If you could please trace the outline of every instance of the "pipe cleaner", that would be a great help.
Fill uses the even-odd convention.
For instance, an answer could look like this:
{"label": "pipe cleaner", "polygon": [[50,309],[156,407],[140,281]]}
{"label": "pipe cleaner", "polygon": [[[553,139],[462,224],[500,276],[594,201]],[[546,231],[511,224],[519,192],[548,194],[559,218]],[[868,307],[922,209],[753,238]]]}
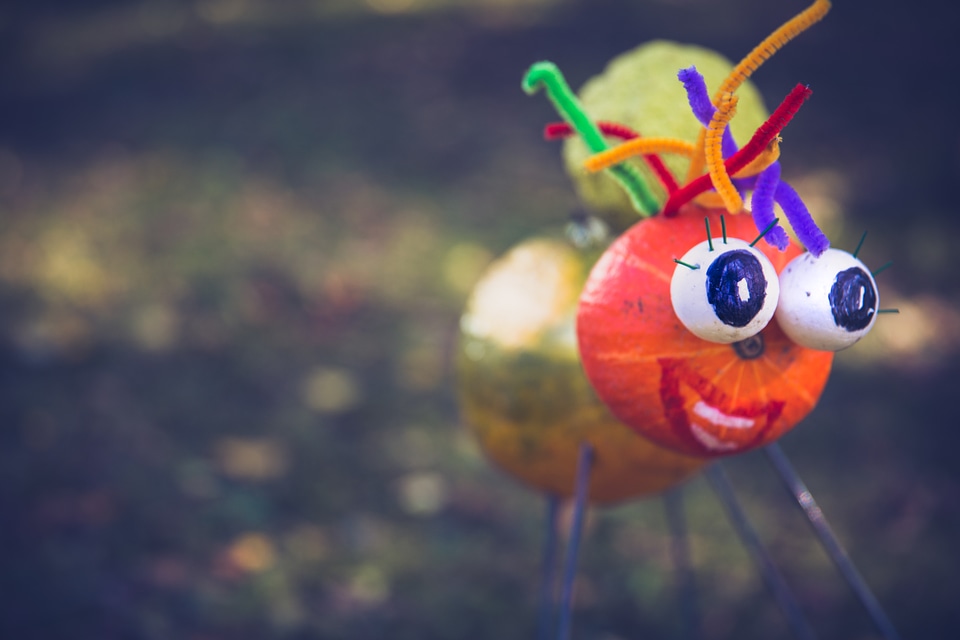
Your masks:
{"label": "pipe cleaner", "polygon": [[[657,154],[661,152],[639,152],[658,179],[669,196],[679,188],[675,178]],[[639,133],[622,124],[603,121],[598,121],[597,125],[602,134],[628,141],[642,139]],[[549,141],[566,138],[576,133],[567,122],[548,123],[544,129],[544,138]],[[602,167],[608,169],[609,165]]]}
{"label": "pipe cleaner", "polygon": [[[824,17],[831,8],[830,0],[816,0],[809,7],[782,25],[766,38],[741,60],[720,86],[714,96],[713,103],[718,106],[722,96],[726,93],[733,93],[767,60],[790,41]],[[705,157],[703,153],[705,142],[705,131],[702,130],[697,142],[698,153],[693,157],[685,182],[690,182],[704,172]]]}
{"label": "pipe cleaner", "polygon": [[[583,139],[592,152],[598,152],[606,150],[608,146],[599,129],[584,112],[579,102],[556,65],[550,62],[538,62],[531,66],[522,81],[523,90],[529,95],[536,93],[542,85],[545,89],[548,97],[558,112]],[[610,168],[610,172],[620,183],[628,193],[635,209],[646,218],[656,212],[658,205],[640,173],[635,167],[625,164],[621,164]]]}

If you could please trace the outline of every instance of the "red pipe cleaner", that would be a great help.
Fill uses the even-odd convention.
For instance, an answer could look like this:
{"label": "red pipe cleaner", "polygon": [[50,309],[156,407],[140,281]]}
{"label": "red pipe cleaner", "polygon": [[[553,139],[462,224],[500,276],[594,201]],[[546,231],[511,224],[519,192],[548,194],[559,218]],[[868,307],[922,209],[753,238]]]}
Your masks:
{"label": "red pipe cleaner", "polygon": [[[657,177],[668,194],[672,194],[678,190],[679,186],[675,178],[657,154],[647,154],[642,156]],[[625,125],[613,122],[601,121],[596,123],[602,134],[626,140],[640,137],[640,134]],[[556,122],[545,125],[544,138],[549,141],[570,137],[574,132],[571,126],[564,122]]]}
{"label": "red pipe cleaner", "polygon": [[[785,98],[769,118],[759,127],[746,145],[724,162],[728,174],[732,176],[745,167],[763,151],[789,122],[813,91],[807,86],[799,83]],[[671,194],[663,210],[663,216],[668,217],[675,216],[680,207],[713,187],[709,174],[704,174]]]}

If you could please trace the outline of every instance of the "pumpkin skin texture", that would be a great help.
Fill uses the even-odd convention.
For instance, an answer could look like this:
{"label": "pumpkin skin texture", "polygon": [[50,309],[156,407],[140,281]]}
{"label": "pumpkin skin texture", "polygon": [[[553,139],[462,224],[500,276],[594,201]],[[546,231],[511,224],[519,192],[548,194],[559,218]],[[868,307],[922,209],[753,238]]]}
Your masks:
{"label": "pumpkin skin texture", "polygon": [[537,490],[564,497],[572,497],[580,445],[586,441],[594,448],[594,464],[590,476],[589,498],[593,503],[606,504],[655,494],[673,486],[697,472],[707,462],[658,447],[618,421],[597,397],[581,369],[574,328],[577,303],[584,281],[599,252],[583,253],[561,239],[537,238],[520,243],[488,268],[472,293],[463,316],[457,358],[458,389],[462,418],[488,458],[516,479]]}
{"label": "pumpkin skin texture", "polygon": [[[704,217],[709,217],[712,230],[720,229],[721,210],[706,210],[690,204],[675,218],[656,217],[637,223],[615,241],[593,268],[582,293],[577,318],[577,335],[585,371],[597,393],[619,419],[645,437],[677,452],[709,458],[742,452],[774,442],[806,416],[817,403],[829,375],[833,353],[806,349],[789,340],[774,319],[756,337],[732,344],[719,344],[702,340],[685,329],[672,310],[669,284],[678,258],[706,237]],[[728,237],[752,241],[758,233],[749,214],[725,215]],[[769,257],[778,273],[802,250],[793,244],[783,253],[761,241],[757,246]]]}

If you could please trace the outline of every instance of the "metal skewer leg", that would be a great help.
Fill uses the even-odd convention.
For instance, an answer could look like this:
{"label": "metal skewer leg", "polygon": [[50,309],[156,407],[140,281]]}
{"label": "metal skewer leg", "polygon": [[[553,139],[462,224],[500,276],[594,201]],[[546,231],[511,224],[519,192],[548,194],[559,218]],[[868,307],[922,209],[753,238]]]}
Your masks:
{"label": "metal skewer leg", "polygon": [[736,497],[727,477],[718,462],[707,467],[705,474],[728,515],[730,521],[740,538],[742,543],[757,565],[763,579],[786,617],[788,625],[795,636],[801,640],[812,640],[816,638],[815,633],[806,620],[793,594],[758,537]]}
{"label": "metal skewer leg", "polygon": [[546,532],[543,550],[537,631],[537,640],[548,640],[552,635],[554,617],[556,609],[555,594],[555,587],[557,552],[558,522],[560,499],[554,495],[548,495],[546,502]]}
{"label": "metal skewer leg", "polygon": [[899,635],[876,598],[840,543],[810,492],[794,469],[778,444],[774,443],[766,447],[765,451],[769,460],[788,489],[804,512],[825,551],[860,600],[883,637],[888,640],[899,640]]}
{"label": "metal skewer leg", "polygon": [[572,614],[573,591],[576,572],[577,559],[583,524],[587,507],[590,471],[593,459],[593,448],[587,443],[582,443],[580,448],[575,489],[573,518],[564,567],[563,583],[561,589],[560,608],[557,639],[562,640],[569,640]]}
{"label": "metal skewer leg", "polygon": [[695,640],[700,637],[699,630],[699,617],[686,522],[684,511],[683,488],[678,487],[665,494],[663,499],[666,517],[671,539],[671,546],[670,550],[676,577],[682,638],[686,640]]}

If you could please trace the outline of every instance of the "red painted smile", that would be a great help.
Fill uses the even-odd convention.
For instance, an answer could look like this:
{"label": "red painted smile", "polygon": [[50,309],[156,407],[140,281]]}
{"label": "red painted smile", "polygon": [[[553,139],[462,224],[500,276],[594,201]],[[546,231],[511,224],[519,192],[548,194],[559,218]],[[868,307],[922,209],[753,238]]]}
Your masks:
{"label": "red painted smile", "polygon": [[684,359],[660,358],[658,362],[661,369],[660,395],[666,418],[676,437],[709,455],[727,454],[752,448],[760,443],[782,413],[785,403],[779,400],[738,402],[691,368]]}

